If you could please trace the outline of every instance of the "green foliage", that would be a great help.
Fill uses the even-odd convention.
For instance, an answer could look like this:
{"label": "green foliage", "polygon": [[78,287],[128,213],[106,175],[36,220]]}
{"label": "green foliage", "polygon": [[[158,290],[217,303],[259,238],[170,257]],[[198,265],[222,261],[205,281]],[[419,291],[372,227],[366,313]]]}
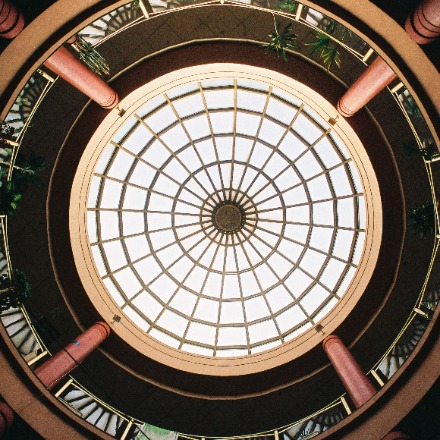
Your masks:
{"label": "green foliage", "polygon": [[439,153],[435,145],[436,144],[424,142],[423,141],[424,147],[420,149],[416,141],[415,140],[411,140],[402,144],[402,148],[404,153],[407,157],[413,157],[421,155],[424,159],[428,161],[433,159],[439,156]]}
{"label": "green foliage", "polygon": [[[43,157],[35,155],[35,153],[31,151],[29,159],[26,159],[24,155],[19,152],[17,156],[13,167],[14,171],[12,176],[13,190],[23,192],[31,185],[41,188],[43,185],[40,175],[44,170],[46,166],[45,160]],[[5,179],[7,175],[7,169],[3,166],[0,170],[0,178]],[[5,149],[10,159],[12,154],[12,149]],[[9,165],[9,162],[0,161],[0,165]]]}
{"label": "green foliage", "polygon": [[25,191],[32,185],[38,187],[42,187],[43,185],[40,175],[46,166],[44,158],[31,152],[28,160],[21,152],[17,156],[13,167],[12,180],[8,181],[7,178],[9,165],[13,149],[7,148],[3,150],[7,153],[8,161],[0,160],[0,165],[7,165],[5,166],[0,166],[0,214],[13,215],[17,208],[18,203],[22,198]]}
{"label": "green foliage", "polygon": [[315,32],[314,34],[315,40],[305,44],[311,47],[310,54],[318,53],[323,62],[324,65],[329,71],[334,64],[338,67],[340,67],[341,63],[339,51],[339,46],[335,44],[333,40],[327,35],[320,32]]}
{"label": "green foliage", "polygon": [[0,182],[0,213],[10,216],[14,214],[17,208],[18,203],[22,197],[22,193],[17,191],[12,181],[7,181],[4,177]]}
{"label": "green foliage", "polygon": [[28,278],[24,272],[14,268],[12,280],[6,275],[0,276],[0,311],[8,310],[9,308],[16,307],[30,298],[32,294],[32,286]]}
{"label": "green foliage", "polygon": [[134,10],[140,8],[140,0],[132,0],[130,6],[131,4],[131,9]]}
{"label": "green foliage", "polygon": [[416,141],[414,140],[410,140],[410,141],[402,143],[402,149],[406,157],[414,157],[419,155],[420,154],[420,150]]}
{"label": "green foliage", "polygon": [[431,200],[426,202],[418,204],[414,204],[407,209],[407,215],[408,223],[417,235],[422,238],[425,239],[432,235],[434,231],[434,223],[435,219],[434,206]]}
{"label": "green foliage", "polygon": [[327,48],[322,50],[320,54],[324,64],[328,71],[334,64],[339,68],[340,68],[341,64],[340,55],[337,46],[331,45],[330,44]]}
{"label": "green foliage", "polygon": [[352,35],[351,31],[342,25],[333,20],[326,18],[319,25],[320,29],[331,35],[338,40],[343,41],[348,37]]}
{"label": "green foliage", "polygon": [[20,191],[24,191],[31,185],[41,188],[43,185],[40,175],[45,169],[46,165],[44,157],[38,156],[33,152],[31,151],[28,159],[27,160],[23,154],[19,153],[15,161],[14,168],[13,179],[16,186]]}
{"label": "green foliage", "polygon": [[291,13],[295,10],[297,4],[296,1],[290,0],[279,0],[278,4],[275,7],[276,11],[277,10],[283,11]]}
{"label": "green foliage", "polygon": [[298,48],[295,43],[296,38],[298,37],[296,33],[291,32],[292,23],[290,23],[283,28],[281,28],[281,23],[276,20],[274,32],[269,35],[269,43],[262,45],[266,53],[273,53],[277,58],[282,57],[285,62],[288,61],[286,49],[294,50]]}
{"label": "green foliage", "polygon": [[336,40],[343,41],[352,34],[348,29],[333,20],[326,18],[319,23],[319,27],[323,32],[313,32],[314,40],[306,44],[307,46],[311,46],[310,54],[318,53],[325,67],[329,70],[335,65],[339,68],[341,67],[340,51],[339,53],[340,46]]}
{"label": "green foliage", "polygon": [[18,300],[21,302],[24,302],[29,299],[32,295],[32,286],[27,276],[23,271],[14,268],[13,275],[13,279]]}
{"label": "green foliage", "polygon": [[7,142],[13,140],[14,130],[15,129],[6,123],[2,122],[0,124],[0,148],[3,149],[11,147],[9,146],[11,145]]}
{"label": "green foliage", "polygon": [[419,108],[413,97],[410,95],[406,95],[408,96],[405,96],[403,101],[403,105],[406,111],[409,116],[418,119],[422,119],[423,117]]}
{"label": "green foliage", "polygon": [[81,60],[95,73],[99,75],[108,75],[110,72],[109,66],[107,62],[104,57],[97,52],[95,48],[82,38],[78,36],[78,38],[72,45],[78,52]]}

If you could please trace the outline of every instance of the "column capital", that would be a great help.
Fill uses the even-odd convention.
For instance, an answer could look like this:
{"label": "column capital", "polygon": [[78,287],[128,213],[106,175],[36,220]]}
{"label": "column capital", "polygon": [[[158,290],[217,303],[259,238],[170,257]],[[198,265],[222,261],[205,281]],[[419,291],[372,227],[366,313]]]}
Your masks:
{"label": "column capital", "polygon": [[405,29],[411,39],[420,44],[426,44],[431,42],[440,36],[440,0],[424,0],[408,17],[405,23]]}
{"label": "column capital", "polygon": [[77,34],[73,34],[66,42],[66,43],[71,44],[75,43],[78,39],[79,38]]}
{"label": "column capital", "polygon": [[97,321],[94,325],[89,328],[91,329],[96,328],[96,330],[100,331],[102,335],[103,338],[105,339],[110,335],[111,331],[110,327],[106,322],[102,321],[98,322]]}
{"label": "column capital", "polygon": [[23,29],[25,24],[24,18],[22,13],[8,0],[0,0],[0,37],[11,39],[15,38]]}
{"label": "column capital", "polygon": [[327,336],[323,341],[322,343],[324,350],[325,350],[333,344],[336,343],[343,343],[340,337],[332,334],[332,335]]}

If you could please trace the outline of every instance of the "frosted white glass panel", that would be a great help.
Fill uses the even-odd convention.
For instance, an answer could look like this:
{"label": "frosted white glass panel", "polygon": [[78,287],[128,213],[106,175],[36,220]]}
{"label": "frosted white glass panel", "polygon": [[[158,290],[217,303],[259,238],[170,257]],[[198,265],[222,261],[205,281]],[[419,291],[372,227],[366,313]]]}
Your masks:
{"label": "frosted white glass panel", "polygon": [[176,86],[144,103],[116,132],[98,160],[88,195],[87,226],[95,265],[111,297],[138,328],[165,345],[198,355],[220,357],[243,356],[271,349],[301,334],[332,310],[353,279],[364,248],[366,214],[361,178],[343,143],[326,121],[297,97],[264,83],[238,78],[219,78]]}

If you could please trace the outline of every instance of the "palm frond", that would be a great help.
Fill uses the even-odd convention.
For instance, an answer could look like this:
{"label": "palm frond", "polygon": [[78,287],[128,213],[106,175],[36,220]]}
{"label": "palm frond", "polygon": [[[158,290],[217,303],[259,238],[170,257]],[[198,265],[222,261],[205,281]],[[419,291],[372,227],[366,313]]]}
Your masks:
{"label": "palm frond", "polygon": [[329,71],[334,64],[338,67],[341,67],[341,62],[339,50],[339,46],[335,44],[331,38],[327,35],[318,31],[313,34],[315,39],[312,41],[305,44],[311,47],[310,54],[318,53],[323,62],[324,65]]}
{"label": "palm frond", "polygon": [[288,61],[286,49],[295,50],[298,48],[294,40],[299,36],[291,31],[292,22],[290,23],[283,28],[281,28],[281,24],[278,20],[276,23],[274,32],[269,34],[269,43],[262,45],[266,52],[267,53],[273,53],[277,58],[282,57],[284,61]]}
{"label": "palm frond", "polygon": [[324,49],[327,48],[330,43],[330,37],[322,33],[318,32],[314,33],[315,40],[304,44],[307,46],[309,46],[312,48],[309,54],[312,54],[316,52],[320,52]]}
{"label": "palm frond", "polygon": [[340,69],[341,63],[339,51],[337,46],[329,45],[328,47],[321,51],[321,57],[325,66],[329,71],[334,64]]}

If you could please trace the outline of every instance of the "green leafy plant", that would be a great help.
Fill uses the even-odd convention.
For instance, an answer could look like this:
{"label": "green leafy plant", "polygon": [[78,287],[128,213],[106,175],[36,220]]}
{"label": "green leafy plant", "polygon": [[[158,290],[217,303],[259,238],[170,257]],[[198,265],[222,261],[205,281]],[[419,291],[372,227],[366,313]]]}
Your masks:
{"label": "green leafy plant", "polygon": [[286,49],[294,50],[298,48],[294,41],[299,36],[291,31],[292,23],[290,23],[283,28],[282,29],[280,21],[275,21],[274,26],[274,31],[269,36],[269,43],[262,45],[263,48],[265,48],[266,53],[273,53],[277,58],[282,57],[284,61],[288,61]]}
{"label": "green leafy plant", "polygon": [[107,62],[103,56],[97,52],[97,50],[91,45],[87,41],[80,37],[78,37],[76,41],[72,43],[72,47],[78,52],[81,60],[94,72],[99,75],[108,75],[110,72],[109,66]]}
{"label": "green leafy plant", "polygon": [[5,148],[9,148],[10,146],[9,141],[12,141],[13,139],[14,132],[14,128],[6,123],[2,122],[0,124],[0,148],[4,149]]}
{"label": "green leafy plant", "polygon": [[[46,166],[45,159],[31,151],[29,158],[27,160],[24,155],[20,153],[17,156],[13,168],[14,169],[12,183],[14,187],[13,189],[23,192],[31,185],[41,188],[43,185],[40,175],[44,170]],[[5,165],[0,168],[0,178],[4,179],[7,175],[7,169],[5,166],[9,167],[10,161],[0,160],[0,165]],[[12,154],[12,149],[5,149],[10,159]]]}
{"label": "green leafy plant", "polygon": [[30,298],[32,294],[32,286],[27,276],[23,271],[14,268],[12,280],[5,274],[0,276],[0,311],[8,310],[9,308],[16,307]]}
{"label": "green leafy plant", "polygon": [[131,9],[134,10],[140,8],[140,0],[132,0],[130,4],[131,5]]}
{"label": "green leafy plant", "polygon": [[315,40],[305,44],[308,46],[311,46],[310,54],[318,53],[323,62],[325,66],[329,71],[334,64],[338,67],[342,66],[341,65],[340,54],[337,46],[329,36],[320,32],[315,32],[314,34]]}
{"label": "green leafy plant", "polygon": [[1,179],[0,184],[0,213],[6,215],[10,216],[14,214],[17,208],[18,203],[22,197],[22,193],[17,191],[14,187],[13,183],[10,181],[6,181],[6,179]]}
{"label": "green leafy plant", "polygon": [[412,157],[421,155],[425,160],[429,161],[439,156],[439,152],[436,147],[434,143],[423,142],[424,146],[423,148],[420,148],[415,140],[411,140],[402,144],[402,148],[404,153],[407,157]]}
{"label": "green leafy plant", "polygon": [[422,238],[425,239],[432,235],[434,231],[434,221],[435,217],[434,208],[432,201],[428,201],[418,204],[414,204],[407,209],[407,215],[408,223],[417,235]]}
{"label": "green leafy plant", "polygon": [[19,153],[16,158],[13,168],[12,179],[7,181],[8,171],[10,164],[13,149],[5,148],[8,160],[4,159],[0,160],[0,214],[13,215],[18,207],[18,203],[22,198],[24,193],[30,185],[38,187],[42,187],[43,183],[40,176],[46,166],[44,158],[36,155],[32,152],[27,160],[24,155]]}
{"label": "green leafy plant", "polygon": [[341,67],[341,60],[339,51],[340,46],[335,40],[344,41],[352,33],[346,28],[333,20],[327,18],[322,20],[318,27],[322,30],[322,32],[318,31],[313,33],[314,40],[305,44],[312,47],[309,53],[310,54],[318,53],[323,62],[324,66],[329,70],[335,65],[339,68]]}
{"label": "green leafy plant", "polygon": [[290,0],[279,0],[278,4],[275,7],[276,11],[277,10],[288,12],[291,13],[295,10],[297,3],[296,1]]}

